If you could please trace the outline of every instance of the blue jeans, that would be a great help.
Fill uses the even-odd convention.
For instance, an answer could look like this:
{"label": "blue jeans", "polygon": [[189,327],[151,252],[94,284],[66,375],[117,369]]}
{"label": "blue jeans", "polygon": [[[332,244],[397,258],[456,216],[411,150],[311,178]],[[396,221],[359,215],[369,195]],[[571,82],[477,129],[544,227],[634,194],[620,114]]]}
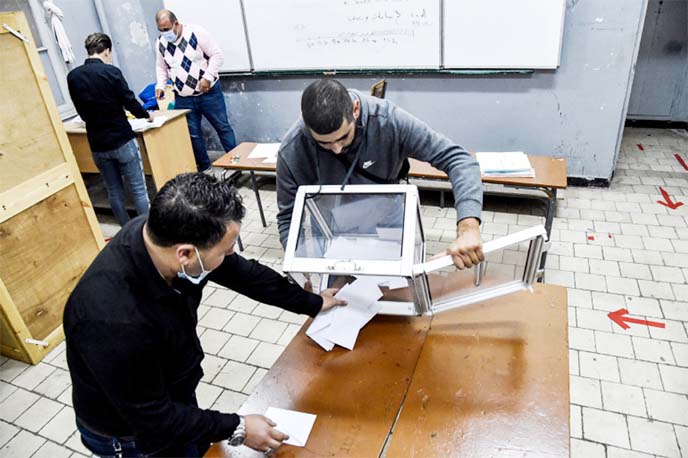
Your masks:
{"label": "blue jeans", "polygon": [[210,444],[198,444],[174,445],[170,444],[170,447],[153,454],[146,454],[139,449],[136,444],[135,438],[131,437],[111,437],[102,435],[91,430],[84,426],[77,418],[77,427],[81,435],[81,440],[86,448],[96,455],[102,458],[141,458],[150,456],[171,457],[182,457],[187,458],[203,456],[208,449]]}
{"label": "blue jeans", "polygon": [[100,172],[106,187],[111,208],[119,224],[123,227],[130,219],[125,207],[125,196],[123,176],[126,180],[138,215],[148,213],[149,203],[141,157],[136,139],[132,139],[117,149],[103,152],[93,152],[93,159]]}
{"label": "blue jeans", "polygon": [[175,108],[192,110],[186,116],[194,154],[198,170],[203,171],[210,167],[210,160],[207,153],[206,144],[201,127],[202,116],[206,117],[218,134],[221,143],[226,153],[236,146],[235,134],[229,122],[226,106],[220,83],[218,81],[208,92],[202,95],[185,97],[179,95],[175,95]]}

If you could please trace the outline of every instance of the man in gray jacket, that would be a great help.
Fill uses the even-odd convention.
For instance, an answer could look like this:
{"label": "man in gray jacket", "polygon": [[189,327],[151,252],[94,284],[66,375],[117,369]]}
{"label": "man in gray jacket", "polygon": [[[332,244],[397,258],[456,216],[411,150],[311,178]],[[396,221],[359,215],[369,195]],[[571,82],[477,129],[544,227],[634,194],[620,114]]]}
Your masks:
{"label": "man in gray jacket", "polygon": [[457,216],[457,238],[446,251],[453,256],[454,263],[458,269],[470,267],[484,259],[480,234],[480,217],[482,206],[482,186],[478,163],[468,152],[408,113],[388,101],[365,95],[353,90],[349,91],[335,79],[323,79],[310,84],[303,93],[301,102],[302,116],[285,135],[279,150],[277,165],[278,226],[282,245],[286,246],[296,192],[300,185],[314,185],[396,183],[408,173],[408,157],[429,163],[447,174],[452,184]]}

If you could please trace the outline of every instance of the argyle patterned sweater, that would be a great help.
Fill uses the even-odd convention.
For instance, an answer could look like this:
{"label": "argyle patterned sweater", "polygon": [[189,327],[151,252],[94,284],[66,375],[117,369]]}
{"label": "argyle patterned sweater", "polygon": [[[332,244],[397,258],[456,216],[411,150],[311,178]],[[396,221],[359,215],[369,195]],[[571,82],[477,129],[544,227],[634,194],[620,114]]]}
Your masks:
{"label": "argyle patterned sweater", "polygon": [[201,27],[184,23],[182,34],[175,42],[169,42],[161,36],[157,39],[156,66],[156,89],[164,89],[168,79],[172,80],[174,90],[177,95],[186,96],[194,96],[201,95],[198,86],[200,79],[204,78],[210,82],[211,88],[219,79],[219,70],[224,60],[223,52],[207,31]]}

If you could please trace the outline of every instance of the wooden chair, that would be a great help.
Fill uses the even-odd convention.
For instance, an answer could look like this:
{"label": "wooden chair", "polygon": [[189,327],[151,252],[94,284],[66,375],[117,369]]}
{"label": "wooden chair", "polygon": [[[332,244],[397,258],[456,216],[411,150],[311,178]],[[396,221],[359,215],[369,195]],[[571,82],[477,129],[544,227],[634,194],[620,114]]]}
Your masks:
{"label": "wooden chair", "polygon": [[372,85],[371,90],[371,96],[377,97],[383,99],[384,99],[386,90],[387,83],[385,79],[383,79],[378,82]]}

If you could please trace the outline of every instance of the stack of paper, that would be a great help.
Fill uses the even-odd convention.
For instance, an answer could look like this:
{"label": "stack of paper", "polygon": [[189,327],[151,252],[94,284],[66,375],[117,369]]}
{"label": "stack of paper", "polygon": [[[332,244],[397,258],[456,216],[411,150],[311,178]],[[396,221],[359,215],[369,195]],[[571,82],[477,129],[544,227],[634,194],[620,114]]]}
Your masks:
{"label": "stack of paper", "polygon": [[382,306],[377,301],[382,297],[382,293],[378,286],[379,278],[362,276],[357,278],[354,282],[344,286],[334,297],[347,301],[347,305],[333,308],[318,314],[307,331],[306,334],[323,348],[329,352],[336,344],[352,351],[360,330],[378,313]]}
{"label": "stack of paper", "polygon": [[154,128],[159,128],[165,123],[168,118],[165,116],[156,116],[151,123],[146,119],[129,119],[129,123],[134,131],[145,131]]}
{"label": "stack of paper", "polygon": [[277,156],[280,144],[281,143],[258,143],[250,153],[249,152],[248,159],[255,159],[264,158],[263,163],[277,163]]}
{"label": "stack of paper", "polygon": [[479,163],[482,176],[495,177],[535,177],[535,172],[531,165],[527,155],[523,152],[484,152],[482,153],[476,153],[476,158]]}

